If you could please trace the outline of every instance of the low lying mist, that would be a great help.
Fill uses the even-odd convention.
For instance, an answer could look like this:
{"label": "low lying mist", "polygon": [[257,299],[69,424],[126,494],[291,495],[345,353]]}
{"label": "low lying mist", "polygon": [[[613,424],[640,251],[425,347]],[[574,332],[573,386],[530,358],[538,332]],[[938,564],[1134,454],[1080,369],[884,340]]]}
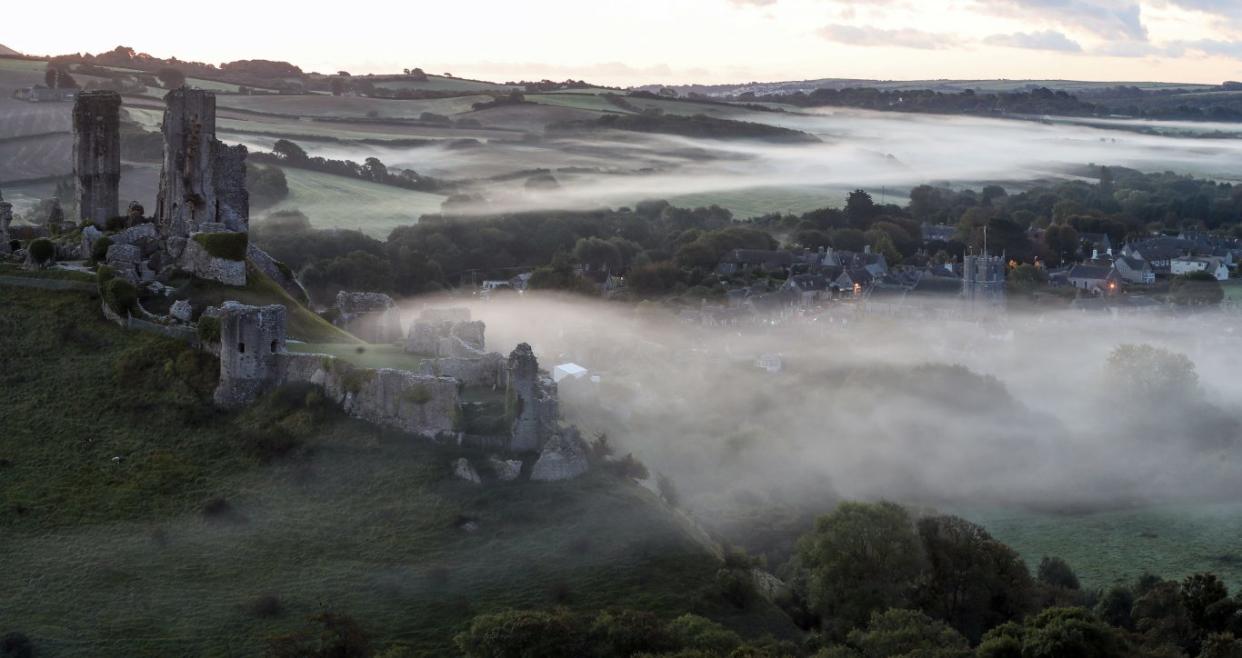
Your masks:
{"label": "low lying mist", "polygon": [[[822,143],[783,145],[737,140],[711,140],[641,133],[605,132],[594,138],[488,142],[466,147],[451,143],[413,147],[392,147],[309,142],[302,145],[314,155],[359,161],[375,156],[391,167],[407,168],[438,178],[476,181],[468,188],[486,201],[458,206],[458,212],[482,213],[629,205],[643,199],[716,194],[725,207],[739,190],[823,188],[825,200],[839,199],[841,190],[886,187],[899,190],[926,183],[970,185],[985,182],[1018,184],[1035,179],[1069,176],[1071,170],[1087,163],[1106,163],[1149,171],[1171,171],[1221,179],[1236,179],[1236,164],[1242,156],[1242,141],[1225,137],[1192,138],[1107,129],[1060,120],[1047,122],[832,109],[823,109],[797,113],[748,113],[733,118],[803,131],[821,137]],[[535,169],[552,169],[559,186],[528,188],[524,174]],[[1185,132],[1178,122],[1146,121],[1143,126],[1155,132]],[[270,140],[248,137],[244,141],[253,148],[270,149]]]}
{"label": "low lying mist", "polygon": [[[886,498],[926,504],[1016,505],[1048,509],[1082,509],[1234,496],[1242,490],[1238,461],[1231,459],[1239,436],[1239,335],[1218,316],[1091,318],[1073,312],[1001,316],[980,321],[887,319],[849,309],[767,325],[708,328],[656,310],[540,296],[473,304],[474,316],[487,322],[489,348],[507,353],[519,341],[531,342],[545,370],[570,361],[587,368],[601,380],[562,382],[563,414],[589,435],[605,432],[621,454],[631,451],[653,471],[671,476],[689,506],[708,514],[740,496],[792,502],[849,498]],[[1189,356],[1195,370],[1190,381],[1161,361],[1109,359],[1119,345],[1149,345]],[[755,365],[761,355],[779,355],[781,372],[769,372]]]}

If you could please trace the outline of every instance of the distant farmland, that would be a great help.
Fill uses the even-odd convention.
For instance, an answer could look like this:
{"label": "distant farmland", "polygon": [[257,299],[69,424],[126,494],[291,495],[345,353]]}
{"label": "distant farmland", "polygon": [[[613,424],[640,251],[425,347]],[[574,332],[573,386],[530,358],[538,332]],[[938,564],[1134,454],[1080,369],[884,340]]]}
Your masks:
{"label": "distant farmland", "polygon": [[299,209],[307,215],[315,228],[338,228],[359,230],[378,239],[385,239],[393,228],[416,223],[420,215],[439,212],[444,196],[405,190],[397,187],[382,185],[354,179],[293,168],[285,168],[290,193],[289,197],[278,205],[252,215],[261,216],[277,210]]}

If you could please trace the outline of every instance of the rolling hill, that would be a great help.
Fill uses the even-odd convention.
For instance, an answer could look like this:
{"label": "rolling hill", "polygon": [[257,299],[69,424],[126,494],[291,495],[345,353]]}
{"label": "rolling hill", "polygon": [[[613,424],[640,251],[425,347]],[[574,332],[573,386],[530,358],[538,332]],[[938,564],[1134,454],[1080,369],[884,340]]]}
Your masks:
{"label": "rolling hill", "polygon": [[12,49],[0,43],[0,56],[18,56],[22,54],[17,51]]}

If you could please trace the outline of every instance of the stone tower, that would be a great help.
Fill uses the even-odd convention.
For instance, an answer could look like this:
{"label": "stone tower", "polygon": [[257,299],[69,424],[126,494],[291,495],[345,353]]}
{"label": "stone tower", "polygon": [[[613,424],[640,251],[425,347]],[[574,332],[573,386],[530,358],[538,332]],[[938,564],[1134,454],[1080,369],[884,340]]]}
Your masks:
{"label": "stone tower", "polygon": [[537,360],[530,345],[522,342],[511,353],[508,360],[508,372],[506,398],[506,413],[511,422],[510,450],[516,452],[536,451],[541,449],[545,441],[557,432],[558,406],[555,381],[540,374]]}
{"label": "stone tower", "polygon": [[251,402],[280,378],[280,355],[285,354],[286,326],[286,308],[280,304],[260,307],[244,305],[237,302],[225,302],[216,315],[220,324],[220,380],[214,395],[215,402],[222,406],[237,406]]}
{"label": "stone tower", "polygon": [[979,254],[966,255],[963,262],[963,296],[969,305],[999,305],[1004,302],[1005,270],[1003,258],[990,255],[986,249]]}
{"label": "stone tower", "polygon": [[202,90],[181,88],[169,92],[165,97],[166,108],[163,120],[164,154],[157,201],[156,215],[162,236],[183,238],[197,231],[205,223],[221,223],[227,230],[243,232],[248,230],[248,194],[245,188],[245,160],[247,152],[244,146],[228,147],[215,139],[216,106],[214,93]]}
{"label": "stone tower", "polygon": [[85,91],[77,95],[73,111],[75,184],[79,210],[79,219],[93,222],[97,227],[103,227],[107,220],[119,214],[118,190],[120,177],[120,140],[119,125],[120,95],[112,91]]}

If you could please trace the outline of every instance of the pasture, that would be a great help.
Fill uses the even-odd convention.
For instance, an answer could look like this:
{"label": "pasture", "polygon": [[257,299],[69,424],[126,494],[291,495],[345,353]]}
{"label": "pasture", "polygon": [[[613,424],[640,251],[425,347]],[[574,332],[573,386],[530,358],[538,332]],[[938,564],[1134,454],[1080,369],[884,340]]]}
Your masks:
{"label": "pasture", "polygon": [[1242,503],[1191,504],[1187,503],[1084,513],[1049,513],[993,509],[963,510],[956,513],[984,526],[994,537],[1016,549],[1033,570],[1042,556],[1058,556],[1068,561],[1086,587],[1105,587],[1118,581],[1129,581],[1146,572],[1177,580],[1194,572],[1209,571],[1216,573],[1234,590],[1242,585]]}
{"label": "pasture", "polygon": [[417,100],[404,100],[382,99],[353,96],[314,95],[271,95],[245,96],[235,95],[218,97],[217,104],[222,108],[296,116],[316,117],[417,119],[424,111],[447,116],[471,111],[473,103],[491,100],[491,96],[479,95],[467,95],[448,98]]}
{"label": "pasture", "polygon": [[290,195],[277,205],[267,209],[266,213],[282,210],[298,209],[306,214],[315,228],[334,228],[358,230],[382,240],[396,227],[416,223],[420,215],[439,212],[443,196],[398,188],[355,179],[294,168],[285,168]]}

